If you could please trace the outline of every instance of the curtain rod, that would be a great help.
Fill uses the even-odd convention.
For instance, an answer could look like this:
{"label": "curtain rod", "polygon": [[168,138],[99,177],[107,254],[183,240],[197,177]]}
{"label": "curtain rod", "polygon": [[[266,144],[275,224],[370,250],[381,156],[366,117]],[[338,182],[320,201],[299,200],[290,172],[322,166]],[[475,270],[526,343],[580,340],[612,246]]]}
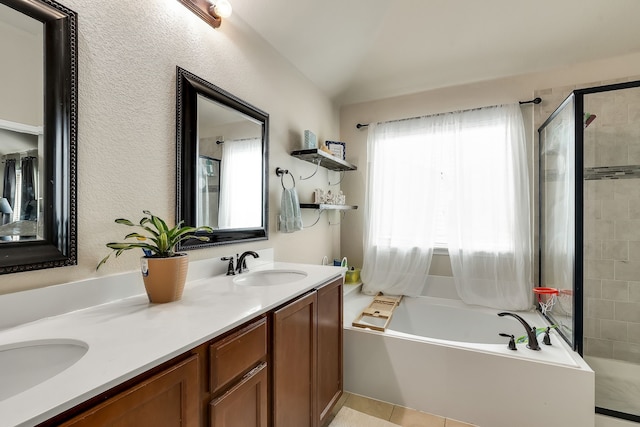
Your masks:
{"label": "curtain rod", "polygon": [[[228,141],[235,142],[249,141],[252,140],[259,139],[259,137],[246,137],[248,138],[233,139]],[[218,145],[223,144],[226,142],[223,140],[217,140],[216,143]]]}
{"label": "curtain rod", "polygon": [[[532,103],[535,104],[540,104],[542,100],[539,96],[533,99],[528,101],[519,101],[520,105]],[[393,120],[387,121],[382,123],[387,123],[396,122],[415,119],[421,117],[430,117],[428,116],[418,116],[420,117],[415,117]],[[364,127],[368,127],[369,123],[362,124],[357,122],[356,127],[358,130]],[[460,110],[456,112],[462,112],[478,110],[485,107],[476,108],[464,110]],[[430,116],[436,116],[442,114],[449,114],[447,113],[438,113]]]}

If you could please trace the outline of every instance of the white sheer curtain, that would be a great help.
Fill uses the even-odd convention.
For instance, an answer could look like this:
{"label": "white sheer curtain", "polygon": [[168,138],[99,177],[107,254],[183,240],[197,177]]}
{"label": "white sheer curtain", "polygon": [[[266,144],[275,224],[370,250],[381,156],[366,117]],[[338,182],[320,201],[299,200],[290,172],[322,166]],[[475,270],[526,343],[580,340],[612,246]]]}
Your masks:
{"label": "white sheer curtain", "polygon": [[460,131],[454,140],[452,153],[454,170],[450,177],[453,195],[449,211],[448,246],[456,288],[463,301],[467,303],[512,310],[530,309],[532,302],[531,266],[532,260],[531,246],[529,186],[524,129],[521,112],[518,105],[508,105],[469,111],[460,115]]}
{"label": "white sheer curtain", "polygon": [[372,294],[382,291],[388,294],[416,296],[420,294],[425,284],[432,257],[436,216],[433,202],[436,196],[439,175],[436,166],[441,151],[438,145],[425,140],[426,118],[369,125],[367,146],[368,166],[365,207],[364,258],[362,271],[364,292]]}
{"label": "white sheer curtain", "polygon": [[240,140],[229,140],[224,142],[222,159],[220,169],[220,193],[219,228],[243,228],[258,227],[262,225],[262,189],[261,184],[255,184],[262,182],[262,143],[260,137]]}
{"label": "white sheer curtain", "polygon": [[524,309],[530,307],[531,295],[530,271],[531,265],[528,175],[522,119],[518,105],[494,107],[370,125],[368,141],[368,170],[365,209],[364,257],[362,274],[365,293],[382,291],[391,294],[419,295],[425,284],[436,240],[437,227],[441,223],[445,231],[458,293],[466,303],[511,309]]}

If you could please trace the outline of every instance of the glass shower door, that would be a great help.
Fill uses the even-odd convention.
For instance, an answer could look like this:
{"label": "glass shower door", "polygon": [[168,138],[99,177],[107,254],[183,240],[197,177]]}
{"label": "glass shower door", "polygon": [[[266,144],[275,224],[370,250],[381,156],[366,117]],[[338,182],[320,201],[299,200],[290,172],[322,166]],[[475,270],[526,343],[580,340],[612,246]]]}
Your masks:
{"label": "glass shower door", "polygon": [[574,349],[579,344],[576,340],[575,333],[574,304],[573,296],[577,273],[576,236],[576,196],[575,96],[570,96],[550,118],[539,129],[540,166],[539,170],[540,254],[540,286],[556,288],[559,292],[554,305],[546,314],[552,324],[558,325],[558,330]]}

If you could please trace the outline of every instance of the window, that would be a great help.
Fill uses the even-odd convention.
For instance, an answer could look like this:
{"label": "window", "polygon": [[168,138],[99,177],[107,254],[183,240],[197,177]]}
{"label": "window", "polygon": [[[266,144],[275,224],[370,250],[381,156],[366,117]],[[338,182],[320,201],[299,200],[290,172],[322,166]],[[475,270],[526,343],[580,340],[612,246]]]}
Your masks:
{"label": "window", "polygon": [[17,221],[21,219],[21,211],[20,207],[22,206],[22,170],[20,167],[16,167],[15,173],[16,177],[15,184],[15,191],[14,206],[12,216],[13,216],[12,221]]}
{"label": "window", "polygon": [[[419,132],[413,132],[409,135],[388,133],[378,141],[379,154],[370,166],[380,178],[375,184],[376,190],[371,194],[378,209],[379,225],[374,240],[379,244],[394,244],[402,246],[412,246],[418,242],[437,248],[448,248],[450,235],[457,227],[450,223],[455,216],[451,209],[457,204],[455,198],[461,198],[460,203],[470,202],[474,212],[469,212],[474,239],[469,243],[477,250],[508,250],[511,237],[508,218],[510,210],[509,182],[504,178],[512,167],[509,156],[505,156],[508,143],[503,136],[505,132],[504,126],[493,123],[470,123],[465,126],[452,126],[428,127]],[[417,223],[424,223],[426,229],[433,229],[428,241],[415,236]],[[504,227],[486,227],[493,223],[504,224]],[[426,196],[428,200],[424,204],[420,199]]]}
{"label": "window", "polygon": [[447,246],[458,291],[464,302],[480,305],[523,308],[527,306],[529,298],[531,247],[528,166],[526,160],[524,129],[519,106],[514,104],[370,125],[367,144],[368,168],[365,219],[363,278],[366,292],[382,291],[392,294],[418,295],[426,279],[434,248]]}

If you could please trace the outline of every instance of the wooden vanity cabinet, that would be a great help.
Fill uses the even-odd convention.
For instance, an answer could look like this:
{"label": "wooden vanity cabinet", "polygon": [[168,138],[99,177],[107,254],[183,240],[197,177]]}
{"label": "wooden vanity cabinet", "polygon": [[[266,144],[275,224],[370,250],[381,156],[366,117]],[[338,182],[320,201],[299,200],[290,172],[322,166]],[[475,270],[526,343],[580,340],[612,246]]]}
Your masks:
{"label": "wooden vanity cabinet", "polygon": [[317,293],[315,290],[273,312],[273,345],[272,349],[273,379],[273,391],[272,400],[274,427],[317,427],[317,406],[316,402],[317,364]]}
{"label": "wooden vanity cabinet", "polygon": [[91,408],[60,425],[64,427],[127,426],[182,427],[200,427],[198,360],[198,355],[193,356],[168,368]]}
{"label": "wooden vanity cabinet", "polygon": [[268,375],[267,362],[268,342],[267,319],[264,317],[255,322],[210,345],[209,350],[211,401],[209,405],[209,427],[229,427],[233,426],[252,427],[267,427],[268,419]]}
{"label": "wooden vanity cabinet", "polygon": [[108,426],[131,427],[147,426],[160,427],[268,427],[268,374],[267,363],[268,341],[267,318],[263,315],[221,337],[205,343],[170,361],[122,384],[44,423],[39,426],[98,427]]}
{"label": "wooden vanity cabinet", "polygon": [[192,427],[320,427],[326,424],[327,417],[342,393],[342,295],[342,277],[301,296],[270,312],[260,316],[218,338],[202,344],[175,358],[103,393],[41,424],[47,426]]}
{"label": "wooden vanity cabinet", "polygon": [[343,282],[341,277],[317,290],[317,355],[317,406],[319,421],[319,426],[325,425],[333,408],[342,394],[343,388]]}
{"label": "wooden vanity cabinet", "polygon": [[267,427],[268,419],[268,372],[266,363],[262,363],[243,378],[228,391],[211,402],[209,425],[213,427],[230,427],[234,426],[251,427]]}
{"label": "wooden vanity cabinet", "polygon": [[273,427],[319,427],[324,424],[331,410],[341,395],[343,387],[342,380],[342,277],[309,293],[273,312],[273,342],[272,347],[273,385]]}

